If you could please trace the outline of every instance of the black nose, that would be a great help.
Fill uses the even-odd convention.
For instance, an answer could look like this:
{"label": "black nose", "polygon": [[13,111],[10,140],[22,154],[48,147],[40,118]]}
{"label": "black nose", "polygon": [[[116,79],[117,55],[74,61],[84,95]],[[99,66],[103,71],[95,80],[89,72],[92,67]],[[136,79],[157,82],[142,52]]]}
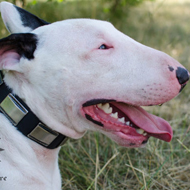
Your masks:
{"label": "black nose", "polygon": [[187,70],[183,68],[179,67],[178,67],[176,71],[176,76],[178,80],[181,85],[186,83],[189,79],[189,74]]}

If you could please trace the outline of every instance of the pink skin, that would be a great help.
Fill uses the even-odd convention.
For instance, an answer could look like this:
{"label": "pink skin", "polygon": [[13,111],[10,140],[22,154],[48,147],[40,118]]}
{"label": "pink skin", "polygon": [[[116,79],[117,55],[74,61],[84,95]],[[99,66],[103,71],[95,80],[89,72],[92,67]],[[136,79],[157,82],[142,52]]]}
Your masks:
{"label": "pink skin", "polygon": [[[8,64],[9,66],[9,67],[14,65],[15,64],[19,62],[20,56],[18,55],[19,54],[13,51],[7,51],[5,54],[4,50],[3,52],[4,48],[1,52],[0,50],[0,54],[1,58],[0,61],[0,65],[2,65],[2,68],[6,68]],[[10,64],[11,62],[11,66]]]}

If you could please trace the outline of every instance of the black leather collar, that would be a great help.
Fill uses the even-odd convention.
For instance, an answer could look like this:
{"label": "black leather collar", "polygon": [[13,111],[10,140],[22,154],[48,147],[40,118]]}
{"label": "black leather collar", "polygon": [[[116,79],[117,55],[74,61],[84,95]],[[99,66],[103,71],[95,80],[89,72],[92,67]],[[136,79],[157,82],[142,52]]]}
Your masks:
{"label": "black leather collar", "polygon": [[49,149],[54,149],[64,144],[67,139],[67,137],[63,135],[58,132],[51,129],[41,122],[37,117],[30,109],[17,95],[13,95],[11,89],[6,86],[3,80],[3,76],[1,70],[0,73],[0,112],[3,113],[12,124],[14,126],[24,135],[39,144]]}

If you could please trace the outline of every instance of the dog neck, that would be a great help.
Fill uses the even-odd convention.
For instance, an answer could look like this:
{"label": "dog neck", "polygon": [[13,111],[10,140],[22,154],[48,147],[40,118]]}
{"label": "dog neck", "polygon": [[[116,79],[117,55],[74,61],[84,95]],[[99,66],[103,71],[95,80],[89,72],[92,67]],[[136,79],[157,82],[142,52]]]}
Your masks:
{"label": "dog neck", "polygon": [[3,80],[2,74],[0,71],[0,112],[4,114],[5,116],[12,124],[14,126],[24,135],[39,144],[49,149],[53,149],[63,145],[66,141],[67,137],[63,135],[56,131],[52,130],[40,121],[37,117],[23,101],[17,96],[12,94],[12,91],[5,84]]}
{"label": "dog neck", "polygon": [[[53,190],[57,190],[62,188],[60,186],[61,182],[61,178],[58,165],[58,157],[60,143],[52,148],[51,142],[50,144],[51,148],[34,139],[27,137],[29,136],[22,134],[26,132],[21,130],[24,129],[30,128],[30,124],[35,120],[37,123],[32,130],[36,130],[36,126],[41,128],[47,131],[51,134],[58,134],[46,126],[35,116],[32,120],[28,119],[26,115],[31,111],[23,101],[18,97],[12,94],[12,91],[6,86],[0,77],[0,133],[0,156],[1,166],[0,175],[6,178],[6,182],[2,184],[2,189],[12,189],[12,184],[16,184],[20,180],[20,176],[22,176],[23,182],[22,190],[27,189],[36,189],[36,185],[42,189]],[[18,107],[19,111],[16,110],[14,113],[17,113],[21,110],[27,109],[27,114],[18,122],[14,115],[12,117],[12,112],[7,111],[7,107],[5,105],[11,101]],[[63,141],[67,138],[62,135],[64,138],[59,141]],[[15,189],[22,189],[20,188],[15,185]],[[28,122],[23,123],[24,119]],[[21,126],[15,122],[21,123]],[[30,135],[34,133],[29,132]],[[38,129],[37,132],[41,132]],[[10,103],[10,108],[12,105]],[[45,141],[42,139],[43,143]],[[24,172],[24,176],[22,175]]]}
{"label": "dog neck", "polygon": [[[11,189],[13,183],[16,187],[13,189],[18,189],[22,190],[27,189],[36,189],[36,187],[41,187],[42,189],[53,190],[57,190],[61,189],[60,185],[61,183],[61,179],[59,170],[58,165],[58,153],[61,148],[52,149],[48,149],[42,146],[40,146],[36,143],[27,138],[14,127],[12,125],[3,114],[0,113],[0,132],[1,130],[0,139],[0,148],[5,149],[0,152],[1,168],[0,172],[0,176],[6,177],[6,180],[3,184],[1,181],[1,189]],[[22,187],[17,186],[17,182],[22,178],[22,183],[23,183]]]}

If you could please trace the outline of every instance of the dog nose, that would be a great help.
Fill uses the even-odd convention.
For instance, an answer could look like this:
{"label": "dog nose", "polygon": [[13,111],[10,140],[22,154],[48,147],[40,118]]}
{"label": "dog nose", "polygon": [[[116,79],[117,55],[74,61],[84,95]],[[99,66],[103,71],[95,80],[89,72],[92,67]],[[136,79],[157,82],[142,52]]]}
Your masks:
{"label": "dog nose", "polygon": [[176,71],[176,76],[178,80],[181,85],[185,84],[189,79],[189,73],[186,69],[179,67],[178,67]]}

